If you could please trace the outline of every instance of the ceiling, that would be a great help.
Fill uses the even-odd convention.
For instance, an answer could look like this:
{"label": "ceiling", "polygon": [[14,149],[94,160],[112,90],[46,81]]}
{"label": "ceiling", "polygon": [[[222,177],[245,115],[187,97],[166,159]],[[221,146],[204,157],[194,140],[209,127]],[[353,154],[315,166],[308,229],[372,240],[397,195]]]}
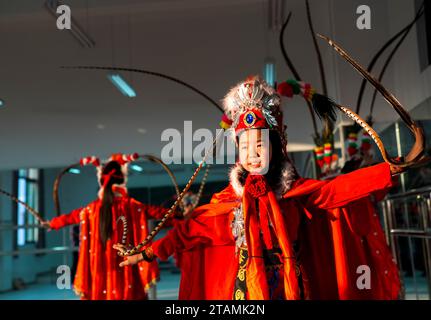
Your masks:
{"label": "ceiling", "polygon": [[[66,70],[59,66],[85,65],[135,67],[160,72],[183,80],[195,86],[218,102],[230,87],[250,74],[261,73],[266,56],[276,57],[278,80],[287,78],[288,71],[279,52],[277,35],[268,32],[265,1],[261,0],[154,0],[148,1],[126,0],[99,0],[63,1],[70,5],[73,17],[97,43],[94,48],[82,48],[68,32],[56,29],[56,20],[46,11],[43,0],[10,1],[0,0],[0,97],[7,103],[0,111],[0,169],[7,169],[25,167],[50,167],[70,164],[83,156],[95,154],[103,158],[114,152],[137,152],[159,155],[165,143],[160,140],[162,131],[168,128],[176,128],[183,132],[183,121],[192,120],[194,129],[207,128],[213,131],[217,128],[221,113],[207,101],[195,93],[177,84],[156,77],[137,74],[121,73],[137,91],[137,97],[132,99],[123,96],[108,80],[106,71]],[[304,77],[312,83],[319,83],[311,39],[305,26],[304,1],[287,1],[286,9],[295,12],[286,37],[288,50]],[[289,129],[290,150],[311,147],[311,124],[305,104],[297,97],[284,110]],[[328,63],[328,78],[335,79],[332,52],[323,45],[323,54]],[[316,28],[329,34],[331,27],[327,15],[319,15]],[[312,1],[314,13],[328,10],[328,2]],[[337,94],[335,81],[329,88]],[[355,82],[360,80],[357,75],[353,75]]]}

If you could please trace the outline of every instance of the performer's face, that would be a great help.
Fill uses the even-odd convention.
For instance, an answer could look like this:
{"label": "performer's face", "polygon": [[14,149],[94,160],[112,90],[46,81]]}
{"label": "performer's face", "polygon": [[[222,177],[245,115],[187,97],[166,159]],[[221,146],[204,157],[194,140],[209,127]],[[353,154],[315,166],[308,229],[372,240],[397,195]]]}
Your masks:
{"label": "performer's face", "polygon": [[272,154],[272,147],[269,138],[269,130],[265,129],[248,129],[250,130],[245,130],[239,134],[239,157],[241,165],[250,173],[263,175],[267,174]]}

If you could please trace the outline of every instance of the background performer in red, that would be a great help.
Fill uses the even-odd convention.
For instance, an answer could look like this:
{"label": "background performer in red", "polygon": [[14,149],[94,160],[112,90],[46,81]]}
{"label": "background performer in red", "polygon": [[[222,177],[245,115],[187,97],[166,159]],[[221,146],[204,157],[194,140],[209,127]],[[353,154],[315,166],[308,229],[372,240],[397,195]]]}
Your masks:
{"label": "background performer in red", "polygon": [[[101,166],[97,163],[100,188],[97,199],[86,206],[55,218],[45,223],[46,227],[57,230],[63,227],[74,224],[80,224],[80,243],[78,264],[74,282],[74,291],[84,299],[99,300],[136,299],[146,299],[148,289],[159,279],[159,269],[156,261],[142,263],[126,270],[120,269],[118,265],[121,261],[116,252],[112,247],[116,242],[122,242],[126,244],[140,242],[148,235],[148,219],[160,219],[166,210],[165,208],[151,205],[143,204],[129,196],[125,185],[127,174],[127,156],[119,154],[113,156],[105,165]],[[122,231],[127,228],[127,237]]]}

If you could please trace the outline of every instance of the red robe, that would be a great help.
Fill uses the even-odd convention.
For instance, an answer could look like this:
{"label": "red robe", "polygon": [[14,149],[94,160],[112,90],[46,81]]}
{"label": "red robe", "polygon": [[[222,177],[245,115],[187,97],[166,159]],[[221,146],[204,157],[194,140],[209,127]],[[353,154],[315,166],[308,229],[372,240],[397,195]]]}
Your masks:
{"label": "red robe", "polygon": [[[389,166],[383,163],[378,165],[362,169],[338,177],[330,181],[323,181],[299,178],[278,202],[282,218],[281,226],[277,235],[280,243],[291,244],[298,239],[301,244],[301,260],[300,265],[306,299],[397,299],[400,288],[398,269],[393,260],[371,198],[382,199],[393,184]],[[235,193],[231,185],[214,196],[210,203],[196,209],[191,219],[181,222],[163,238],[153,243],[154,254],[163,260],[176,253],[182,274],[179,295],[179,299],[232,299],[235,280],[238,268],[238,258],[235,253],[235,243],[231,231],[232,213],[242,200]],[[265,277],[258,272],[250,274],[247,270],[247,289],[254,299],[265,299],[265,295],[261,293],[264,283],[260,280]],[[371,273],[371,289],[359,289],[357,285],[358,278],[363,274],[359,266],[368,266]]]}
{"label": "red robe", "polygon": [[101,204],[100,199],[94,201],[85,207],[74,210],[70,213],[62,215],[51,220],[51,228],[58,229],[68,225],[80,223],[80,242],[78,266],[74,282],[74,291],[84,299],[99,300],[116,300],[147,299],[147,291],[159,278],[159,271],[157,262],[143,262],[132,267],[120,268],[119,264],[123,259],[119,257],[116,250],[112,248],[113,244],[121,243],[123,230],[122,223],[116,224],[118,217],[123,216],[127,219],[128,233],[126,244],[137,244],[144,240],[148,233],[147,218],[160,219],[167,210],[161,207],[143,204],[125,194],[115,197],[112,207],[112,226],[113,234],[104,247],[99,237],[99,212]]}

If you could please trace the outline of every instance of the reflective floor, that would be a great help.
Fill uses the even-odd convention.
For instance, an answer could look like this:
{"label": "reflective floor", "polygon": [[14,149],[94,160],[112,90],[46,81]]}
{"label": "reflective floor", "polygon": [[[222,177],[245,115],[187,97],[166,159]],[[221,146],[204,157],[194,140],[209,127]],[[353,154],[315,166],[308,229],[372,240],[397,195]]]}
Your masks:
{"label": "reflective floor", "polygon": [[405,299],[408,300],[429,300],[430,298],[429,292],[428,289],[428,285],[425,277],[419,277],[419,276],[415,278],[409,277],[404,278],[405,291],[406,295]]}
{"label": "reflective floor", "polygon": [[[55,281],[47,277],[39,278],[37,284],[28,285],[22,290],[0,293],[0,300],[75,300],[79,298],[74,294],[73,290],[59,290],[56,286]],[[156,298],[160,300],[174,300],[178,298],[178,289],[180,277],[180,273],[172,273],[171,270],[161,269],[161,280],[156,287]],[[428,292],[428,288],[426,280],[424,277],[418,277],[415,279],[411,278],[405,278],[405,281],[406,300],[426,300],[430,299]]]}
{"label": "reflective floor", "polygon": [[[0,300],[75,300],[79,299],[71,289],[61,290],[57,288],[55,280],[46,276],[38,278],[37,283],[28,285],[23,288],[25,289],[0,293]],[[178,290],[180,277],[180,273],[173,273],[168,270],[161,270],[161,280],[156,287],[156,297],[160,300],[174,300],[178,298]],[[150,296],[154,293],[152,292]]]}

